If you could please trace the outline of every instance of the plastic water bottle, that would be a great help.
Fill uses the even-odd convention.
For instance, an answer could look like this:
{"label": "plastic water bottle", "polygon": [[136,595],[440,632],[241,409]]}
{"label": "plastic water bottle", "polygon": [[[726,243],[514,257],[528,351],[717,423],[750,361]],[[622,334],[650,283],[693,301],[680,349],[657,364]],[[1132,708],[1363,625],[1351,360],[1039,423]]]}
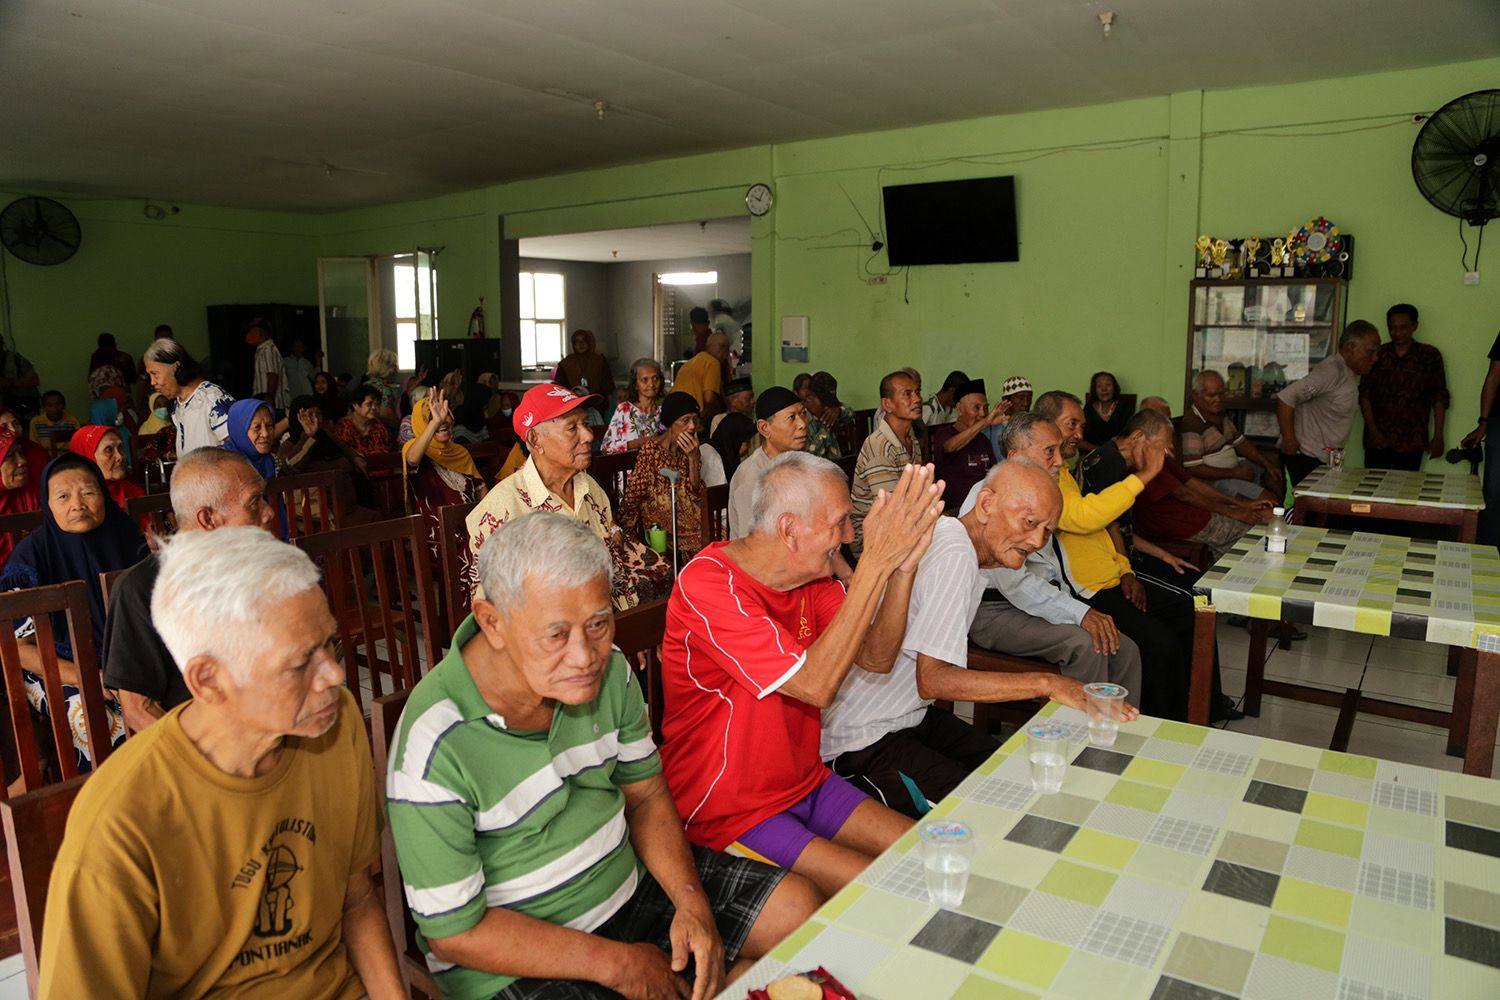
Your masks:
{"label": "plastic water bottle", "polygon": [[1266,538],[1266,552],[1276,554],[1285,554],[1289,533],[1285,519],[1285,510],[1281,507],[1273,507],[1273,517],[1268,526]]}

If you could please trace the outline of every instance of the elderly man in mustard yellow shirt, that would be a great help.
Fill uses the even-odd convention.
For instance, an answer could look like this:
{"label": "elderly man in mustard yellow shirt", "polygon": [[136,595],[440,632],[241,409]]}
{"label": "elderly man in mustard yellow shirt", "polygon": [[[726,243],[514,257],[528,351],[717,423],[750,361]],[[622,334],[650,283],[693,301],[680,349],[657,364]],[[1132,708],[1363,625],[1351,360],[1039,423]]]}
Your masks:
{"label": "elderly man in mustard yellow shirt", "polygon": [[[1142,664],[1141,711],[1176,720],[1188,719],[1194,616],[1191,594],[1165,582],[1138,576],[1133,569],[1117,520],[1134,505],[1135,499],[1164,466],[1166,453],[1160,438],[1153,438],[1130,450],[1127,475],[1086,495],[1065,466],[1058,476],[1064,505],[1055,541],[1065,550],[1077,598],[1114,620],[1118,630],[1132,638],[1140,649]],[[1056,389],[1037,398],[1033,408],[1056,425],[1062,436],[1062,455],[1066,461],[1076,456],[1085,418],[1079,398]],[[1217,655],[1209,707],[1211,719],[1233,710],[1219,701]],[[1173,557],[1152,546],[1152,555]],[[1137,546],[1150,545],[1138,539]]]}
{"label": "elderly man in mustard yellow shirt", "polygon": [[679,369],[672,389],[692,395],[699,404],[704,425],[723,409],[721,394],[723,378],[723,367],[729,356],[729,339],[724,333],[715,332],[708,337],[705,348]]}

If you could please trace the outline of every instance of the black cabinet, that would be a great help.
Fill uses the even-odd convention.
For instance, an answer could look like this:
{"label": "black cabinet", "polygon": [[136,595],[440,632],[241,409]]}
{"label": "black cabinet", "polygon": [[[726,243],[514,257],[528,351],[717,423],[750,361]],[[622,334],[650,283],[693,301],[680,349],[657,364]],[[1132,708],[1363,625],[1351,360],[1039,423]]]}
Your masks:
{"label": "black cabinet", "polygon": [[245,342],[245,336],[250,324],[258,318],[268,325],[279,350],[285,355],[290,353],[293,340],[302,339],[307,357],[315,357],[322,346],[317,307],[272,303],[252,305],[213,305],[207,307],[209,355],[204,361],[209,377],[236,398],[246,398],[252,395],[254,372],[254,348]]}

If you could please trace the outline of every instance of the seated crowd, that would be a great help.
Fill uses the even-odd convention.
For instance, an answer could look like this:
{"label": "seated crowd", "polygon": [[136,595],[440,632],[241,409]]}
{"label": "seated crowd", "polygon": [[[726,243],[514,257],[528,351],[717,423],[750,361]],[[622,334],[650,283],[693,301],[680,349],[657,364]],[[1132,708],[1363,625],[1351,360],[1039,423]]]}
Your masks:
{"label": "seated crowd", "polygon": [[[1125,397],[1112,373],[1095,373],[1084,398],[1009,376],[992,407],[985,381],[954,370],[929,399],[914,368],[885,375],[870,426],[862,428],[827,371],[755,392],[729,369],[728,337],[712,329],[669,389],[661,362],[637,359],[619,393],[591,333],[579,331],[555,378],[516,397],[450,373],[435,386],[397,385],[394,357],[371,356],[369,375],[348,393],[300,354],[271,360],[257,328],[256,398],[235,401],[169,336],[152,343],[142,366],[161,407],[133,429],[137,438],[168,434],[175,536],[151,540],[122,508],[130,495],[126,425],[80,424],[48,397],[28,436],[0,422],[0,498],[5,512],[38,511],[42,524],[6,553],[0,590],[83,579],[117,748],[80,791],[53,872],[40,970],[43,995],[394,997],[406,994],[375,876],[382,826],[364,721],[350,693],[318,567],[287,539],[287,512],[268,502],[267,479],[313,464],[345,469],[356,506],[372,461],[396,448],[407,500],[437,547],[442,508],[467,503],[463,623],[412,691],[389,747],[384,804],[401,882],[427,965],[446,997],[710,996],[782,940],[998,749],[998,740],[946,706],[1048,700],[1082,708],[1085,683],[1111,680],[1129,689],[1127,712],[1186,720],[1195,617],[1187,583],[1230,547],[1279,500],[1285,479],[1223,414],[1223,378],[1206,371],[1194,379],[1191,411],[1175,425],[1162,399]],[[616,614],[664,599],[659,706],[614,642]],[[589,473],[601,444],[604,454],[635,454],[618,501]],[[466,443],[495,438],[511,451],[500,476],[488,483]],[[52,625],[67,699],[78,697],[66,629]],[[1014,672],[968,670],[972,647],[1022,661]],[[43,706],[34,639],[22,645],[28,700]],[[728,533],[716,538],[705,513],[717,487]],[[1211,717],[1235,717],[1219,690],[1215,653]],[[88,735],[75,725],[73,749],[88,770]],[[681,567],[650,544],[664,529]],[[126,570],[103,601],[100,572]],[[68,431],[61,455],[47,434]]]}

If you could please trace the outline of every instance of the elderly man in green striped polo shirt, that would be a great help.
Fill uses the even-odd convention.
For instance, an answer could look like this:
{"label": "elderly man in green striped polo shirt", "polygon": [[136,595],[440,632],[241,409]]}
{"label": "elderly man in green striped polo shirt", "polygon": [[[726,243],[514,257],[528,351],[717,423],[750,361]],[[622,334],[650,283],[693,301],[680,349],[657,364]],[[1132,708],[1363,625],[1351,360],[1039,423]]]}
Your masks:
{"label": "elderly man in green striped polo shirt", "polygon": [[387,775],[388,809],[406,895],[432,969],[446,998],[512,1000],[685,997],[705,1000],[807,918],[822,901],[812,883],[778,868],[689,846],[664,778],[641,692],[628,662],[612,648],[611,562],[604,544],[577,520],[539,511],[503,524],[482,546],[478,566],[484,595],[455,635],[449,655],[416,685],[403,715]]}

